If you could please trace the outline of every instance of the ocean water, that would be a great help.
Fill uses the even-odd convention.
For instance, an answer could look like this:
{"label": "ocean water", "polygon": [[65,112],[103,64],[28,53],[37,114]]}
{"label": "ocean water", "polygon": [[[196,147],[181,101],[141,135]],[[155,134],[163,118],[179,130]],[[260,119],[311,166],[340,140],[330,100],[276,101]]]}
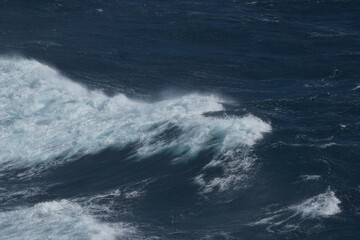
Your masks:
{"label": "ocean water", "polygon": [[130,1],[0,0],[0,239],[207,239],[357,239],[360,233],[360,3],[354,0],[156,1]]}

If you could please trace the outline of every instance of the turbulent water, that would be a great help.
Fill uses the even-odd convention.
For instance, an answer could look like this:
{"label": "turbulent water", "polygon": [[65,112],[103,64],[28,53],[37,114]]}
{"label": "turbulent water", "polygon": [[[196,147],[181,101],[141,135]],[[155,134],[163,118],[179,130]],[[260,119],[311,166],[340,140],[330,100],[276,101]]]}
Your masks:
{"label": "turbulent water", "polygon": [[0,2],[0,239],[255,239],[356,239],[360,233],[360,68],[360,4],[356,1],[292,1],[288,0],[232,1],[37,1],[4,1]]}

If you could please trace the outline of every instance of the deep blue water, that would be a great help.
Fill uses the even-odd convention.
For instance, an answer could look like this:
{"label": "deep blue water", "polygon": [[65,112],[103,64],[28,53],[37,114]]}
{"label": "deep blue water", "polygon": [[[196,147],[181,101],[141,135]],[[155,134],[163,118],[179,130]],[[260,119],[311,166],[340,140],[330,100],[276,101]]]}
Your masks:
{"label": "deep blue water", "polygon": [[18,1],[0,0],[0,239],[357,239],[360,231],[360,2],[352,0],[167,1],[64,1],[60,0]]}

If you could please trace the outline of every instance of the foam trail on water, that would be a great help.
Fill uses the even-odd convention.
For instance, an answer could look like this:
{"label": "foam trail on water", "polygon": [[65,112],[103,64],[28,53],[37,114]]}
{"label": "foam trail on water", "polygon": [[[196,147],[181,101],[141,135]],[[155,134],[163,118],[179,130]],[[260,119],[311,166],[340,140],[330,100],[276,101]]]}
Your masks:
{"label": "foam trail on water", "polygon": [[[240,118],[234,117],[219,118],[203,116],[207,112],[214,112],[223,110],[221,99],[213,95],[206,95],[192,94],[177,98],[151,103],[132,100],[121,94],[111,97],[99,91],[91,91],[81,85],[71,81],[50,67],[37,61],[20,58],[0,58],[0,162],[3,170],[30,166],[35,164],[59,158],[63,159],[95,153],[109,147],[120,148],[132,143],[137,143],[136,155],[145,157],[160,151],[169,150],[177,159],[186,159],[207,148],[210,142],[212,147],[220,154],[226,154],[238,147],[250,147],[266,133],[271,130],[270,125],[251,115]],[[173,133],[170,138],[163,138],[169,131]]]}
{"label": "foam trail on water", "polygon": [[114,240],[123,237],[127,239],[126,237],[134,234],[135,230],[131,227],[119,224],[109,224],[101,223],[95,219],[84,209],[79,205],[73,202],[66,200],[55,201],[40,203],[32,207],[0,213],[0,239],[9,240],[14,239],[80,239]]}

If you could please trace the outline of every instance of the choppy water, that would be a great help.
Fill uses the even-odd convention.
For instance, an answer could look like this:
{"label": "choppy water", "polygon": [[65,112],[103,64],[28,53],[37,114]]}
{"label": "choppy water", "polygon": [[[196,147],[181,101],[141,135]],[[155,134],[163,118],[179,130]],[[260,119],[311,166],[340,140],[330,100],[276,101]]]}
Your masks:
{"label": "choppy water", "polygon": [[360,3],[353,1],[179,1],[4,1],[0,2],[0,239],[356,239],[360,232],[360,97]]}

